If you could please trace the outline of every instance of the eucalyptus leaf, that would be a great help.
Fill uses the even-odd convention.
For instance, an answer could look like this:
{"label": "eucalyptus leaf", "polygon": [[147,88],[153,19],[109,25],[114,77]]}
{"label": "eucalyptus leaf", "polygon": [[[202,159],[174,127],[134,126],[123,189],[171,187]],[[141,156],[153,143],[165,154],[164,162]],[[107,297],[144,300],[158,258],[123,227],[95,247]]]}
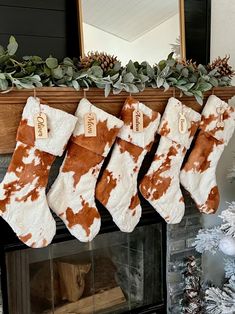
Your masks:
{"label": "eucalyptus leaf", "polygon": [[130,60],[127,65],[126,68],[127,72],[131,73],[134,77],[137,76],[137,71],[133,62]]}
{"label": "eucalyptus leaf", "polygon": [[177,85],[177,88],[183,91],[188,91],[187,87],[183,85]]}
{"label": "eucalyptus leaf", "polygon": [[191,82],[196,83],[198,79],[196,75],[194,74],[192,74],[189,78],[189,82]]}
{"label": "eucalyptus leaf", "polygon": [[196,94],[194,94],[195,97],[198,103],[202,106],[203,105],[203,101],[202,97],[201,97]]}
{"label": "eucalyptus leaf", "polygon": [[224,76],[220,79],[223,80],[225,82],[229,82],[231,79],[228,77]]}
{"label": "eucalyptus leaf", "polygon": [[60,66],[56,67],[58,68],[52,69],[52,74],[55,79],[61,79],[63,76],[63,71],[61,67]]}
{"label": "eucalyptus leaf", "polygon": [[170,66],[171,67],[173,67],[175,65],[176,61],[174,59],[170,59],[166,61],[166,64]]}
{"label": "eucalyptus leaf", "polygon": [[57,68],[58,64],[58,60],[56,58],[50,57],[46,59],[46,65],[47,65],[49,69],[53,69]]}
{"label": "eucalyptus leaf", "polygon": [[123,89],[113,88],[113,94],[115,95],[119,94],[122,90]]}
{"label": "eucalyptus leaf", "polygon": [[164,78],[158,76],[157,79],[157,87],[159,88],[163,85],[164,81]]}
{"label": "eucalyptus leaf", "polygon": [[80,87],[77,81],[76,80],[72,80],[72,85],[75,90],[79,90],[80,88]]}
{"label": "eucalyptus leaf", "polygon": [[111,76],[110,80],[111,79],[113,81],[117,80],[119,76],[119,73],[114,74],[116,75]]}
{"label": "eucalyptus leaf", "polygon": [[0,45],[0,55],[6,54],[5,53],[5,48],[4,50],[3,46]]}
{"label": "eucalyptus leaf", "polygon": [[199,96],[201,99],[203,96],[203,95],[202,91],[198,90],[194,90],[193,93],[195,95]]}
{"label": "eucalyptus leaf", "polygon": [[149,76],[147,76],[143,74],[139,74],[139,77],[142,83],[144,83],[148,81],[149,80]]}
{"label": "eucalyptus leaf", "polygon": [[174,52],[172,52],[168,55],[167,60],[173,60],[171,59],[175,60],[173,58]]}
{"label": "eucalyptus leaf", "polygon": [[0,77],[0,90],[6,90],[8,87],[8,83],[6,79],[1,79]]}
{"label": "eucalyptus leaf", "polygon": [[121,62],[115,62],[113,69],[116,73],[117,72],[121,69]]}
{"label": "eucalyptus leaf", "polygon": [[9,43],[7,47],[8,54],[11,56],[13,56],[16,52],[18,48],[18,44],[15,39],[14,36],[10,36]]}
{"label": "eucalyptus leaf", "polygon": [[187,96],[194,96],[194,94],[193,93],[188,91],[184,91],[184,94]]}
{"label": "eucalyptus leaf", "polygon": [[187,68],[183,68],[182,73],[182,75],[186,78],[187,78],[189,74],[189,70]]}
{"label": "eucalyptus leaf", "polygon": [[207,74],[207,71],[205,67],[201,64],[199,64],[198,67],[199,72],[201,72],[203,74]]}
{"label": "eucalyptus leaf", "polygon": [[181,79],[177,81],[177,86],[183,85],[187,83],[187,80],[183,79]]}
{"label": "eucalyptus leaf", "polygon": [[168,65],[166,65],[165,68],[163,68],[160,74],[161,76],[165,78],[169,73],[170,71],[170,66]]}
{"label": "eucalyptus leaf", "polygon": [[105,86],[105,97],[109,97],[108,96],[111,90],[111,86],[108,82]]}
{"label": "eucalyptus leaf", "polygon": [[139,89],[133,84],[128,84],[129,90],[128,88],[128,92],[133,93],[138,93],[139,91]]}
{"label": "eucalyptus leaf", "polygon": [[66,72],[67,75],[72,77],[73,75],[73,67],[72,66],[68,66]]}
{"label": "eucalyptus leaf", "polygon": [[212,70],[208,73],[209,76],[213,76],[217,73],[218,69],[219,68],[216,68]]}
{"label": "eucalyptus leaf", "polygon": [[63,59],[63,64],[69,66],[73,67],[74,66],[73,61],[73,60],[67,57]]}
{"label": "eucalyptus leaf", "polygon": [[149,78],[153,78],[154,76],[154,69],[148,64],[146,64],[146,71],[147,75]]}
{"label": "eucalyptus leaf", "polygon": [[211,77],[209,81],[212,86],[217,87],[218,85],[218,81],[215,77]]}
{"label": "eucalyptus leaf", "polygon": [[0,64],[6,63],[9,59],[9,56],[7,55],[0,55]]}
{"label": "eucalyptus leaf", "polygon": [[184,67],[184,65],[179,63],[179,64],[176,65],[177,72],[178,70],[180,72]]}
{"label": "eucalyptus leaf", "polygon": [[124,83],[132,83],[135,77],[134,76],[131,72],[129,72],[125,74],[123,78]]}
{"label": "eucalyptus leaf", "polygon": [[223,81],[219,81],[219,86],[221,87],[228,86],[228,84],[227,83]]}
{"label": "eucalyptus leaf", "polygon": [[166,60],[161,60],[158,64],[159,70],[162,71],[165,67],[167,63],[166,64]]}
{"label": "eucalyptus leaf", "polygon": [[209,90],[213,87],[212,86],[210,83],[204,82],[202,83],[200,83],[198,87],[198,89],[204,92]]}
{"label": "eucalyptus leaf", "polygon": [[196,84],[194,83],[188,83],[184,85],[187,89],[188,90],[189,90]]}
{"label": "eucalyptus leaf", "polygon": [[168,83],[169,82],[173,82],[171,83],[175,84],[177,83],[177,79],[173,77],[171,77],[167,78]]}
{"label": "eucalyptus leaf", "polygon": [[[90,69],[93,75],[98,77],[102,77],[103,75],[103,71],[101,67],[99,66],[92,66]],[[88,72],[89,74],[89,71]]]}
{"label": "eucalyptus leaf", "polygon": [[167,91],[169,88],[170,87],[168,83],[166,82],[168,81],[164,81],[163,88],[164,86],[164,91]]}

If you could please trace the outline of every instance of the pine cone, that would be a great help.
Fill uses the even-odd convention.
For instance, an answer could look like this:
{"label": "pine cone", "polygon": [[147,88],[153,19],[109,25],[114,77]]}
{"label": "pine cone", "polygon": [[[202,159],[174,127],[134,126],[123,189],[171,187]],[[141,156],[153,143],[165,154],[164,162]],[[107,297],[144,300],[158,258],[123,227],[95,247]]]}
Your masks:
{"label": "pine cone", "polygon": [[81,56],[80,60],[79,67],[85,69],[90,68],[94,63],[102,68],[104,72],[107,72],[109,70],[113,69],[114,66],[116,62],[120,62],[117,59],[117,57],[103,52],[99,53],[101,52],[95,51],[97,52],[90,52],[82,58]]}
{"label": "pine cone", "polygon": [[188,60],[183,59],[178,62],[179,63],[187,67],[190,66],[191,66],[196,70],[197,69],[197,65],[196,62],[193,62],[192,59]]}
{"label": "pine cone", "polygon": [[235,73],[232,68],[228,63],[228,61],[230,58],[230,56],[226,56],[223,58],[219,57],[212,62],[212,63],[207,65],[208,70],[210,71],[216,68],[218,69],[218,73],[222,76],[226,76],[230,78],[232,78],[232,77]]}

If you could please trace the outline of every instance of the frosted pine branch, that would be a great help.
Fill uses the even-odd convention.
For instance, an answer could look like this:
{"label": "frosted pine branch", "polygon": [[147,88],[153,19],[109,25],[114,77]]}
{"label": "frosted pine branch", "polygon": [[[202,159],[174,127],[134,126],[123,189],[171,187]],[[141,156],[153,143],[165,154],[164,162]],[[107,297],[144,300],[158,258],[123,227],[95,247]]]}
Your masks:
{"label": "frosted pine branch", "polygon": [[201,253],[208,251],[213,254],[215,254],[218,250],[219,242],[222,236],[223,236],[223,233],[218,226],[210,229],[201,229],[197,235],[194,243],[193,244],[198,252]]}
{"label": "frosted pine branch", "polygon": [[229,206],[227,210],[222,211],[221,215],[219,217],[222,219],[224,223],[222,224],[220,228],[225,234],[235,237],[235,201],[233,201]]}
{"label": "frosted pine branch", "polygon": [[235,278],[235,258],[230,257],[226,257],[228,258],[225,258],[224,263],[225,277],[227,278],[231,278],[233,275]]}
{"label": "frosted pine branch", "polygon": [[235,283],[234,279],[230,279],[229,283],[224,285],[225,286],[221,289],[212,287],[206,290],[205,298],[206,304],[206,313],[217,314],[234,314],[235,312]]}

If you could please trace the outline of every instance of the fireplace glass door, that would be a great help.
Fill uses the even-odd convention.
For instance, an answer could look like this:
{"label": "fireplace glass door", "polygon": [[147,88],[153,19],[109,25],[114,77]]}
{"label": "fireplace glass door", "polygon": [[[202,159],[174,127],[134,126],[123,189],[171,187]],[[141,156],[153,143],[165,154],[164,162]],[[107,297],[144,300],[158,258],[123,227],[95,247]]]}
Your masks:
{"label": "fireplace glass door", "polygon": [[6,256],[8,301],[9,314],[40,314],[45,313],[66,314],[71,313],[76,314],[107,313],[125,313],[134,309],[163,303],[163,276],[162,223],[158,223],[139,227],[132,233],[112,232],[99,235],[90,243],[82,243],[76,240],[56,243],[42,249],[27,249],[8,252]]}

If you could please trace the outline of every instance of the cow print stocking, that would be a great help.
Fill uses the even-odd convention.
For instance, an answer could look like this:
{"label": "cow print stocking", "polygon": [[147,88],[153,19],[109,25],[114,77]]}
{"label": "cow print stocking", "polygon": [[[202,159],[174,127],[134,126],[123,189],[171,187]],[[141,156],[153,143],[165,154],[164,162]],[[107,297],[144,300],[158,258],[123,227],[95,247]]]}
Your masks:
{"label": "cow print stocking", "polygon": [[[169,100],[162,118],[161,121],[158,132],[161,136],[160,142],[153,161],[147,173],[142,180],[140,186],[140,190],[142,194],[148,201],[167,222],[172,224],[180,222],[184,214],[185,207],[183,197],[180,189],[179,178],[180,169],[186,152],[190,145],[194,135],[199,125],[200,119],[200,114],[186,106],[176,99],[172,97]],[[180,118],[182,114],[185,117],[183,134],[179,131],[180,127]]]}
{"label": "cow print stocking", "polygon": [[0,214],[11,227],[22,242],[31,247],[45,247],[51,242],[56,230],[55,222],[50,212],[47,202],[45,192],[45,188],[47,184],[49,171],[52,163],[57,155],[61,156],[69,138],[71,135],[77,120],[75,117],[60,110],[51,108],[46,105],[41,105],[41,111],[46,114],[48,127],[48,139],[35,139],[33,118],[39,111],[39,100],[32,97],[29,97],[23,111],[22,119],[19,126],[17,134],[17,144],[6,174],[0,185]]}
{"label": "cow print stocking", "polygon": [[202,112],[202,119],[200,127],[200,131],[197,137],[195,144],[189,157],[181,172],[180,177],[181,184],[189,191],[197,206],[200,211],[207,214],[215,213],[219,205],[219,193],[216,181],[216,168],[221,155],[225,147],[228,143],[234,131],[235,123],[235,114],[234,109],[215,95],[211,95],[208,99],[206,104]]}
{"label": "cow print stocking", "polygon": [[[121,112],[121,119],[123,120],[124,124],[118,136],[117,142],[115,143],[111,158],[100,180],[97,185],[96,193],[96,197],[108,210],[112,216],[114,223],[124,232],[131,232],[137,224],[141,216],[141,209],[137,187],[137,178],[141,164],[146,154],[151,147],[160,121],[160,114],[151,110],[150,108],[130,97],[129,96]],[[143,114],[143,131],[137,133],[133,131],[133,110],[139,109]]]}
{"label": "cow print stocking", "polygon": [[[95,198],[94,198],[96,182],[103,162],[115,140],[118,133],[123,124],[121,120],[94,106],[86,99],[81,99],[75,115],[79,118],[68,147],[66,157],[61,167],[60,172],[56,180],[48,194],[48,202],[53,211],[62,219],[72,235],[83,242],[91,241],[96,236],[100,229],[101,219],[95,203]],[[97,123],[96,128],[97,136],[93,137],[86,137],[84,126],[84,115],[90,112],[95,114]]]}

